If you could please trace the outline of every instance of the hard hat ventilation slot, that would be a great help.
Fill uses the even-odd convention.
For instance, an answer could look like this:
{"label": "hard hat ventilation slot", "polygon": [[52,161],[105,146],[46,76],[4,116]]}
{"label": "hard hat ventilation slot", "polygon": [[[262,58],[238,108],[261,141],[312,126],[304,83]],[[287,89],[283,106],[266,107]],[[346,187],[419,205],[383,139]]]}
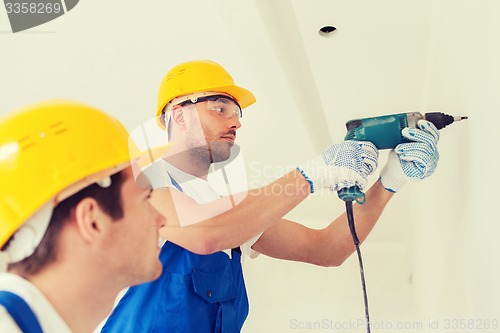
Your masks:
{"label": "hard hat ventilation slot", "polygon": [[166,76],[166,81],[168,81],[172,79],[177,76],[184,74],[185,70],[184,68],[182,69],[181,69],[177,72],[173,73],[170,75]]}
{"label": "hard hat ventilation slot", "polygon": [[30,148],[36,145],[35,144],[35,143],[30,136],[27,136],[19,140],[19,145],[22,150],[25,150]]}
{"label": "hard hat ventilation slot", "polygon": [[58,135],[63,133],[67,131],[68,130],[64,123],[62,122],[57,122],[59,123],[55,123],[50,126],[52,130],[54,135]]}

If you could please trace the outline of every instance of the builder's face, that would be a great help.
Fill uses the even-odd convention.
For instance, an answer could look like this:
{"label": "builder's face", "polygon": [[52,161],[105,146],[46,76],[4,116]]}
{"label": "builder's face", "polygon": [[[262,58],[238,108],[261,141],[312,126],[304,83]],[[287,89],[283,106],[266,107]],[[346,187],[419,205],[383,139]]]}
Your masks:
{"label": "builder's face", "polygon": [[122,218],[112,223],[113,230],[109,241],[112,245],[113,253],[109,254],[114,256],[112,265],[115,265],[115,269],[124,277],[129,280],[130,285],[145,282],[155,279],[161,274],[162,266],[159,260],[159,229],[165,222],[164,218],[150,203],[150,198],[151,190],[138,185],[135,181],[131,167],[123,172],[126,177],[121,189],[121,197],[124,214]]}
{"label": "builder's face", "polygon": [[[197,115],[199,119],[200,125],[203,132],[205,143],[209,151],[211,159],[211,162],[219,162],[227,160],[230,156],[230,151],[235,142],[236,136],[236,132],[241,126],[239,118],[232,111],[234,106],[230,100],[218,100],[216,101],[207,101],[196,104]],[[229,116],[221,114],[220,110],[224,108],[230,110]]]}

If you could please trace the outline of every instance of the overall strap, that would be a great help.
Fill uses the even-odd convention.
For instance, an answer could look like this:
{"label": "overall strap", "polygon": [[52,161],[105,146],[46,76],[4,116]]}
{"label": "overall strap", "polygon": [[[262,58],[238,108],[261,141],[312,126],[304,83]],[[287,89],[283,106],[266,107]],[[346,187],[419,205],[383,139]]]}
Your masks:
{"label": "overall strap", "polygon": [[183,191],[178,182],[169,174],[168,174],[171,180],[172,184],[175,187],[181,192],[183,192]]}
{"label": "overall strap", "polygon": [[29,306],[22,298],[15,294],[7,291],[0,291],[0,305],[4,306],[7,311],[19,327],[23,333],[43,333],[42,329],[35,314],[33,312]]}

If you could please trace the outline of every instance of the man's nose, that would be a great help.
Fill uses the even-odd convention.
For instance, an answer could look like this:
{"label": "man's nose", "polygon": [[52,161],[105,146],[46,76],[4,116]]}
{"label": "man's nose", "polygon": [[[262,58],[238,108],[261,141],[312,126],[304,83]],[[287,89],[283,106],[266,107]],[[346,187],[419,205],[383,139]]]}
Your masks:
{"label": "man's nose", "polygon": [[239,129],[241,127],[241,123],[239,119],[235,114],[234,116],[229,119],[228,123],[228,127],[234,129]]}

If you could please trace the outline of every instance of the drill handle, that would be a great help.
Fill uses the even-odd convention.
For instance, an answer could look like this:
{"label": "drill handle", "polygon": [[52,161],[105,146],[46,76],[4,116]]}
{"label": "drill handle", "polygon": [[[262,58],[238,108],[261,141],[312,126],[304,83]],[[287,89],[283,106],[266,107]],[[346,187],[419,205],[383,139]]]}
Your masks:
{"label": "drill handle", "polygon": [[349,188],[344,188],[338,191],[338,197],[342,200],[347,202],[348,201],[355,201],[359,204],[364,204],[365,200],[366,200],[365,195],[359,188],[358,186],[354,186]]}

